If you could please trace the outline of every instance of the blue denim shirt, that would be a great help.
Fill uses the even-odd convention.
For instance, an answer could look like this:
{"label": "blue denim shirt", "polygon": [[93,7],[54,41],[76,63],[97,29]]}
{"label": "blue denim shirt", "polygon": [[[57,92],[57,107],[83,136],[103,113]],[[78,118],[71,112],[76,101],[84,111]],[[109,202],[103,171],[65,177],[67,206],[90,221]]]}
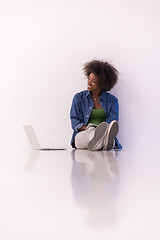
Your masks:
{"label": "blue denim shirt", "polygon": [[[83,125],[87,125],[90,115],[94,105],[91,95],[91,91],[86,90],[79,93],[75,94],[72,104],[70,112],[71,125],[74,132],[73,133],[71,141],[71,145],[75,148],[74,140],[76,135],[78,131]],[[102,107],[106,114],[106,118],[105,121],[109,124],[114,120],[118,121],[119,113],[119,108],[118,99],[110,93],[103,91],[99,100],[99,101]],[[117,138],[115,138],[115,145],[114,149],[121,149],[122,147]]]}

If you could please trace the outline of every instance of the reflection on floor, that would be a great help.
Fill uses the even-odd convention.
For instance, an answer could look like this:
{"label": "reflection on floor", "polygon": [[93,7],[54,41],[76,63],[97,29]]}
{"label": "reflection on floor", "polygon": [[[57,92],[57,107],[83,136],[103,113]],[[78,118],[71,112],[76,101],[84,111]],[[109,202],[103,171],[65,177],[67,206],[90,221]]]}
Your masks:
{"label": "reflection on floor", "polygon": [[152,151],[144,153],[138,151],[135,153],[127,151],[100,151],[92,152],[85,150],[73,150],[69,148],[68,150],[43,152],[37,151],[19,151],[15,150],[1,153],[0,170],[0,190],[1,194],[0,203],[0,239],[7,240],[57,239],[91,239],[130,240],[134,239],[147,240],[160,240],[160,208],[159,204],[160,200],[160,164],[158,152]]}
{"label": "reflection on floor", "polygon": [[72,151],[72,157],[73,161],[71,179],[74,196],[77,204],[88,209],[88,223],[97,225],[112,224],[112,223],[116,217],[116,202],[118,194],[119,181],[118,176],[118,165],[115,160],[115,153],[111,151],[109,152],[101,151],[93,152],[81,150]]}

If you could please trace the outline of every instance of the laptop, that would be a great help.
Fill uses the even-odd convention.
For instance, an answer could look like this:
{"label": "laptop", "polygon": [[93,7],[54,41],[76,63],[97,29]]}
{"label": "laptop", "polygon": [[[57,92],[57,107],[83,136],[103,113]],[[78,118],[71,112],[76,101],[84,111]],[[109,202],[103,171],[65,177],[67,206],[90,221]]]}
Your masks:
{"label": "laptop", "polygon": [[46,148],[42,148],[37,138],[33,128],[32,125],[25,125],[23,126],[28,139],[30,143],[32,148],[35,150],[41,150],[45,151],[50,150],[64,150],[68,149],[65,147],[60,147]]}

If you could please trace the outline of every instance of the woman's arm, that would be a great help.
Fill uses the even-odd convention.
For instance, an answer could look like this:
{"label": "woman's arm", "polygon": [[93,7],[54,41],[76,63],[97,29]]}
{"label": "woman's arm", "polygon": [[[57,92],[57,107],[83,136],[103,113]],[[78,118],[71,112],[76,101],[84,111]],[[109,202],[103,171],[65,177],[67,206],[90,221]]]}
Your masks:
{"label": "woman's arm", "polygon": [[73,99],[70,112],[70,117],[71,121],[72,129],[76,131],[76,132],[85,130],[86,127],[83,121],[82,112],[80,104],[80,102],[78,94],[76,94]]}
{"label": "woman's arm", "polygon": [[106,122],[110,124],[113,120],[114,120],[118,121],[119,117],[119,105],[118,100],[117,100],[113,102],[111,106],[110,110],[106,118]]}

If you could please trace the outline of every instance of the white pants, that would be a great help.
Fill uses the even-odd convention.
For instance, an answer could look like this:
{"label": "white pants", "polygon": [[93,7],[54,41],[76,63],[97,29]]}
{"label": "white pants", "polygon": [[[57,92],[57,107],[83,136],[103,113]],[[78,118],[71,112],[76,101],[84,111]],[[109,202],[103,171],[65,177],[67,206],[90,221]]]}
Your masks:
{"label": "white pants", "polygon": [[[75,144],[76,148],[81,149],[87,149],[88,147],[89,142],[91,141],[94,136],[96,127],[89,127],[88,129],[80,132],[76,135],[75,140]],[[97,148],[98,149],[102,149],[103,145],[101,142]]]}

